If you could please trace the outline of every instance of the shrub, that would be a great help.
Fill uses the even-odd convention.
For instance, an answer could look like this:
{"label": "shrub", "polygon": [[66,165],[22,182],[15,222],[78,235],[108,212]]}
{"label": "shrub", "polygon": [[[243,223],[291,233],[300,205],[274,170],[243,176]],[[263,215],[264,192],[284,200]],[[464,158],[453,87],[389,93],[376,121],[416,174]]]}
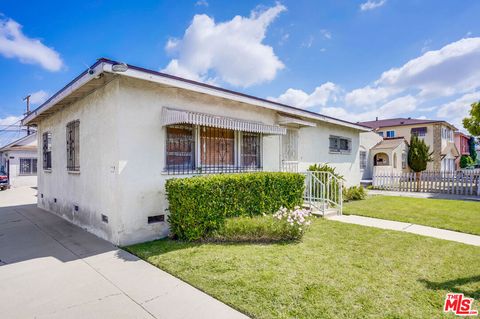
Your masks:
{"label": "shrub", "polygon": [[303,175],[295,173],[263,172],[256,173],[229,174],[219,175],[210,175],[167,180],[166,187],[170,213],[169,220],[171,232],[173,236],[183,240],[198,240],[206,237],[223,227],[226,218],[230,217],[251,216],[257,216],[263,214],[272,214],[282,206],[292,208],[303,203],[304,179]]}
{"label": "shrub", "polygon": [[353,187],[343,189],[343,200],[348,202],[349,201],[358,200],[362,200],[366,198],[366,193],[365,189],[361,186],[351,186]]}
{"label": "shrub", "polygon": [[466,155],[462,155],[460,159],[460,168],[466,168],[474,165],[475,163],[473,159],[470,156]]}
{"label": "shrub", "polygon": [[268,242],[300,240],[306,229],[310,224],[310,211],[299,209],[292,211],[282,209],[272,216],[268,215],[251,217],[237,217],[227,218],[223,227],[215,232],[206,239],[209,241],[232,242]]}

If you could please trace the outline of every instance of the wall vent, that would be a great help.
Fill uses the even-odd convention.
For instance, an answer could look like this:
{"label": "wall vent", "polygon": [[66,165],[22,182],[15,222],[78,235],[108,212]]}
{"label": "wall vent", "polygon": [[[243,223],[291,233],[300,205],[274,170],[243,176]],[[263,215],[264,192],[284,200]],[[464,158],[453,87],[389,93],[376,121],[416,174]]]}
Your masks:
{"label": "wall vent", "polygon": [[156,223],[160,222],[164,222],[165,220],[165,215],[163,214],[159,215],[151,216],[148,216],[148,224]]}
{"label": "wall vent", "polygon": [[103,214],[101,214],[101,218],[102,222],[107,223],[108,223],[108,216],[107,216]]}

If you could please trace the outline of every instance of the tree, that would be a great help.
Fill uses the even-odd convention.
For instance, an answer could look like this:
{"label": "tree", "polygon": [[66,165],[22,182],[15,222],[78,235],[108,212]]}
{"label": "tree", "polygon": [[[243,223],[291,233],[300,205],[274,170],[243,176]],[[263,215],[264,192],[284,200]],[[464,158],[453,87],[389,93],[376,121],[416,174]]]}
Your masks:
{"label": "tree", "polygon": [[475,162],[470,156],[466,155],[462,155],[460,159],[460,168],[466,168],[474,164]]}
{"label": "tree", "polygon": [[470,156],[474,164],[476,163],[477,159],[477,153],[475,148],[476,144],[475,137],[471,136],[469,140],[469,150]]}
{"label": "tree", "polygon": [[432,160],[432,154],[429,148],[424,141],[419,139],[416,135],[412,135],[410,142],[410,145],[408,153],[408,164],[411,169],[416,173],[417,187],[417,192],[420,188],[420,177],[422,171],[426,170],[428,162]]}
{"label": "tree", "polygon": [[469,112],[470,116],[471,117],[464,118],[463,121],[463,125],[468,131],[471,135],[476,136],[480,136],[480,101],[471,104],[471,108]]}

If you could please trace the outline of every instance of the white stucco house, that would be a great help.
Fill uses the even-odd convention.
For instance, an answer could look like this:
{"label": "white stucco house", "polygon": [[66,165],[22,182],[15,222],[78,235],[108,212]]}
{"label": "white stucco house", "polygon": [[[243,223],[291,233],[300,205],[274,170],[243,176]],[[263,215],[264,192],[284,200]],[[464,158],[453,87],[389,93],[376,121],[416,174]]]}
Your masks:
{"label": "white stucco house", "polygon": [[37,186],[37,136],[35,132],[31,133],[33,134],[27,135],[0,148],[0,170],[4,171],[8,175],[10,187],[33,187]]}
{"label": "white stucco house", "polygon": [[359,134],[371,130],[364,126],[221,88],[106,59],[100,59],[23,120],[23,124],[36,125],[38,133],[40,163],[38,174],[38,206],[57,214],[99,236],[119,245],[125,245],[165,237],[168,233],[168,206],[164,185],[168,178],[210,173],[230,173],[248,171],[303,171],[312,163],[330,163],[345,177],[347,185],[358,185],[361,178],[359,150]]}

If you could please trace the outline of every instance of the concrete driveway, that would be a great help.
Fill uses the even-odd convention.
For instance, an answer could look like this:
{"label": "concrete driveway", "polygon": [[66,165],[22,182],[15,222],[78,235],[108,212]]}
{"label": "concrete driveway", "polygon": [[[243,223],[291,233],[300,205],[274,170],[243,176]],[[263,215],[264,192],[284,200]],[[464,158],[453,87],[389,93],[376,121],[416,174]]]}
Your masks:
{"label": "concrete driveway", "polygon": [[247,318],[242,314],[176,278],[160,270],[103,240],[96,237],[52,214],[37,208],[35,204],[35,189],[23,188],[0,192],[0,318],[177,318]]}

